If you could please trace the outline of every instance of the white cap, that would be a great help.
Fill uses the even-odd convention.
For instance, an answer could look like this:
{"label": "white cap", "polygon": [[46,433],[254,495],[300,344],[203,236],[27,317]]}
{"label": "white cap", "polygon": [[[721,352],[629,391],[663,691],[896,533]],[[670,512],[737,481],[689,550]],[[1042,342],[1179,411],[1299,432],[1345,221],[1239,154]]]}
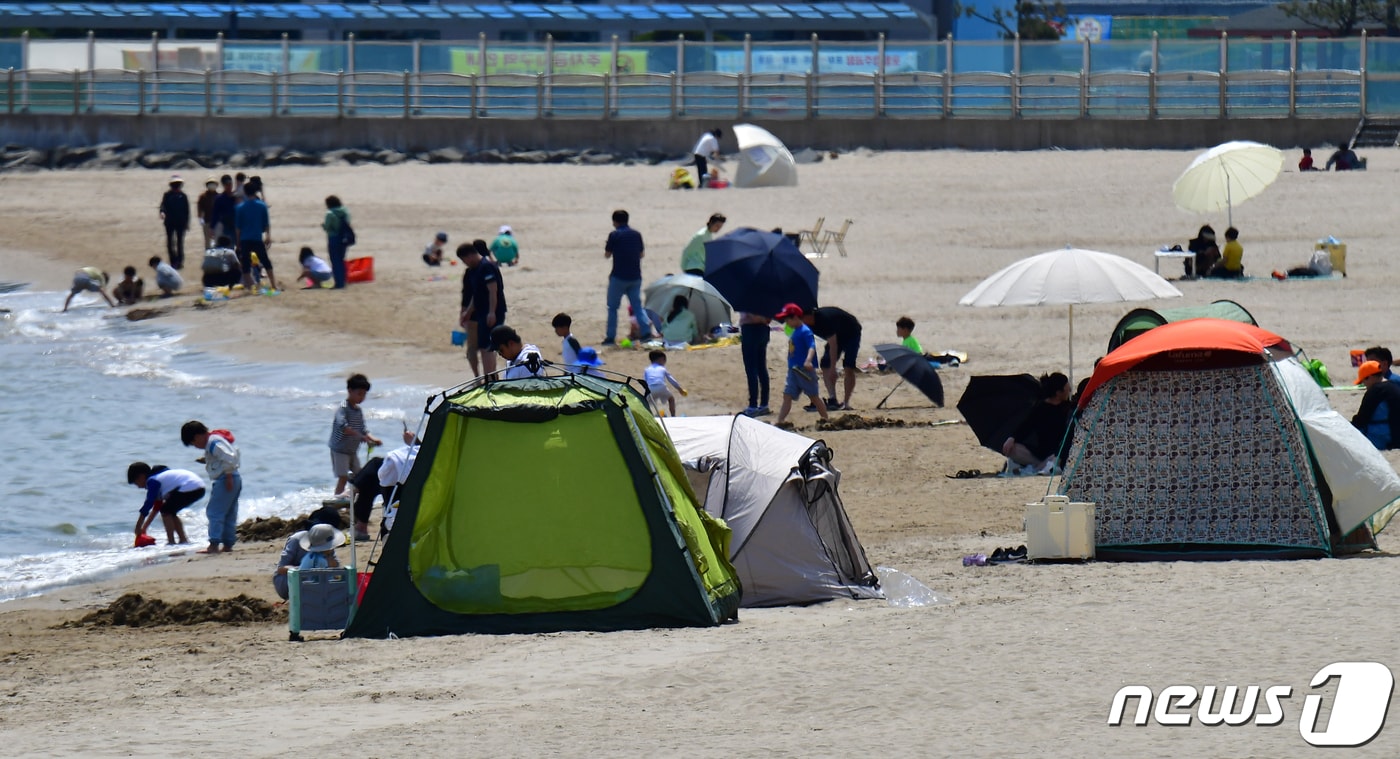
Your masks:
{"label": "white cap", "polygon": [[512,234],[512,228],[508,225],[502,225],[499,229],[498,234]]}

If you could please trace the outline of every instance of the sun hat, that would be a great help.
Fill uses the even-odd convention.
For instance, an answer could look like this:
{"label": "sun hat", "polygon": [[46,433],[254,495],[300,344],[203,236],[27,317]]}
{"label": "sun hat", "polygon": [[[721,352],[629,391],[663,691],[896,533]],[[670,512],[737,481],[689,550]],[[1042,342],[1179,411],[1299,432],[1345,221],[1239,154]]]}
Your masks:
{"label": "sun hat", "polygon": [[504,235],[507,234],[513,234],[512,228],[508,225],[502,225],[499,229],[498,234]]}
{"label": "sun hat", "polygon": [[299,540],[300,546],[305,550],[311,552],[324,552],[329,551],[344,543],[345,537],[341,531],[330,525],[324,524],[318,524],[311,527]]}
{"label": "sun hat", "polygon": [[592,347],[584,347],[579,350],[577,355],[578,363],[582,365],[594,367],[601,366],[607,363],[599,359],[596,350]]}
{"label": "sun hat", "polygon": [[803,309],[795,303],[787,303],[775,317],[778,320],[784,320],[790,317],[795,316],[800,317],[804,315]]}
{"label": "sun hat", "polygon": [[1355,384],[1359,385],[1366,379],[1371,376],[1381,374],[1382,370],[1378,361],[1364,361],[1358,369],[1357,378]]}
{"label": "sun hat", "polygon": [[445,231],[441,231],[436,234],[436,239],[443,242],[448,242],[448,235]]}
{"label": "sun hat", "polygon": [[168,182],[171,184],[183,184],[184,182],[183,178],[178,174],[173,174]]}
{"label": "sun hat", "polygon": [[206,186],[211,184],[215,185],[219,184],[218,178],[213,175],[209,175],[206,179],[204,183]]}

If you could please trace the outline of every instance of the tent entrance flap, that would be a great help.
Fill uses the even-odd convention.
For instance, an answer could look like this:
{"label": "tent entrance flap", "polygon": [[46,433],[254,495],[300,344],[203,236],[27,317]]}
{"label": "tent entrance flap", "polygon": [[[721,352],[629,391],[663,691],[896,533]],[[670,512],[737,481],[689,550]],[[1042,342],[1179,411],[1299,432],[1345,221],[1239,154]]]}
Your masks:
{"label": "tent entrance flap", "polygon": [[604,414],[567,414],[534,425],[454,414],[446,417],[445,444],[438,448],[413,531],[409,568],[412,581],[423,596],[440,608],[459,613],[485,614],[597,609],[611,607],[633,596],[646,580],[652,567],[650,538],[637,493]]}

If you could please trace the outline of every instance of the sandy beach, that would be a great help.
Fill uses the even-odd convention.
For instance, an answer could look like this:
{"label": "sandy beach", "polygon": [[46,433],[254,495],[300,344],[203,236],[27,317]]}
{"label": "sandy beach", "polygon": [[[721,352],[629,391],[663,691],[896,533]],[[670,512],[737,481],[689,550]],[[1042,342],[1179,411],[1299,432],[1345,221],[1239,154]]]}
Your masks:
{"label": "sandy beach", "polygon": [[[715,629],[366,641],[287,642],[282,624],[57,629],[131,591],[172,601],[249,595],[275,601],[269,577],[280,544],[247,544],[228,557],[184,555],[129,575],[0,605],[0,728],[11,756],[180,756],[213,748],[261,758],[293,752],[360,756],[651,756],[676,750],[704,756],[954,756],[972,751],[1050,756],[1297,756],[1311,749],[1298,734],[1304,696],[1315,671],[1336,660],[1393,663],[1389,632],[1400,620],[1384,595],[1400,578],[1394,537],[1381,535],[1381,555],[1318,561],[962,567],[961,555],[1024,542],[1021,507],[1051,487],[1048,477],[948,479],[957,470],[998,471],[1002,462],[962,424],[822,432],[799,410],[798,431],[827,440],[843,473],[842,497],[872,563],[912,574],[952,603],[912,610],[867,601],[741,612],[739,623]],[[1151,268],[1154,248],[1187,241],[1204,222],[1224,230],[1226,216],[1183,213],[1171,204],[1171,184],[1193,152],[1051,151],[1028,153],[860,153],[802,167],[797,189],[666,192],[668,167],[421,165],[263,169],[272,212],[273,264],[287,287],[301,244],[324,254],[323,197],[338,194],[354,214],[358,254],[375,256],[376,282],[339,292],[295,290],[195,308],[195,293],[153,303],[195,343],[258,362],[347,363],[371,376],[444,387],[469,379],[465,358],[448,343],[458,312],[460,267],[428,270],[418,256],[438,229],[458,244],[511,224],[521,244],[523,265],[504,271],[510,323],[552,359],[559,355],[549,318],[566,310],[586,345],[602,340],[607,263],[601,253],[612,209],[627,208],[647,241],[646,280],[677,270],[681,247],[715,210],[737,226],[797,230],[852,219],[844,257],[819,258],[822,303],[851,310],[864,324],[862,359],[894,335],[894,319],[908,314],[925,349],[966,351],[968,364],[942,373],[949,405],[939,410],[906,386],[875,410],[898,377],[863,374],[852,401],[857,414],[920,422],[960,419],[953,406],[972,374],[1067,371],[1065,308],[962,309],[956,301],[985,276],[1022,257],[1068,245],[1120,254]],[[1267,193],[1234,209],[1250,282],[1178,281],[1185,298],[1162,307],[1233,299],[1350,384],[1349,350],[1379,343],[1400,350],[1400,265],[1391,250],[1400,155],[1373,151],[1367,172],[1299,174],[1289,165]],[[72,171],[0,175],[0,280],[31,280],[37,289],[66,290],[75,267],[93,265],[115,273],[164,253],[157,205],[169,173]],[[1278,726],[1160,728],[1106,725],[1113,694],[1124,685],[1291,685]],[[685,414],[730,414],[747,405],[738,347],[672,353],[669,368],[691,391]],[[1074,379],[1087,374],[1122,314],[1143,303],[1075,307]],[[1330,234],[1348,244],[1348,278],[1275,283],[1267,273],[1305,264],[1316,240]],[[605,350],[609,369],[640,375],[644,352]],[[1353,755],[1400,754],[1400,730],[1390,729]],[[1336,389],[1332,406],[1350,418],[1361,393]],[[776,376],[783,359],[776,340],[768,357]],[[308,466],[322,467],[323,448],[306,451]],[[185,174],[192,200],[205,176]],[[1180,276],[1179,262],[1163,262],[1163,275]]]}

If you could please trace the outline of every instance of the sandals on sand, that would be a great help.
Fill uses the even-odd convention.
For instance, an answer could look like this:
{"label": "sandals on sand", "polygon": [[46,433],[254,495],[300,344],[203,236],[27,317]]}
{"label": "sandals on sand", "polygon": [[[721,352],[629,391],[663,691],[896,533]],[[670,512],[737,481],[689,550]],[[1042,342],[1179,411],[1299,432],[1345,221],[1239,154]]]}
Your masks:
{"label": "sandals on sand", "polygon": [[969,470],[959,470],[953,475],[945,475],[945,477],[952,479],[974,479],[980,477],[982,473],[981,470],[975,469],[971,469]]}

